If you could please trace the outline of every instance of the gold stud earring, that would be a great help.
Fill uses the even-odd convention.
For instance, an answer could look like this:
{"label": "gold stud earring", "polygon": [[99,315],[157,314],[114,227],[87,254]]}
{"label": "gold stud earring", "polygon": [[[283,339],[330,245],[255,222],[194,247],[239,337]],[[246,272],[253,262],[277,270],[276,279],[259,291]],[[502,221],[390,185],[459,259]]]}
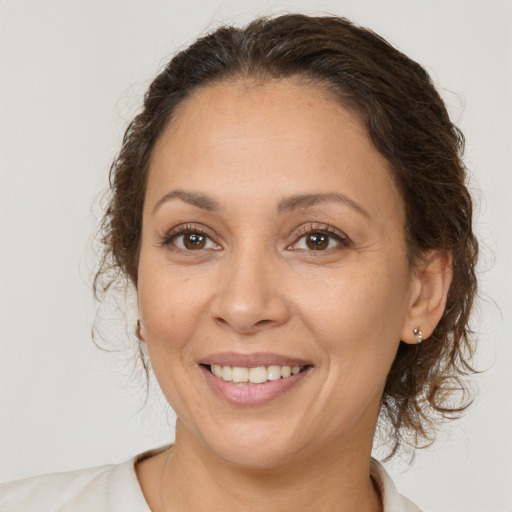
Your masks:
{"label": "gold stud earring", "polygon": [[136,337],[140,340],[142,340],[142,337],[141,330],[143,327],[142,323],[141,323],[140,319],[137,319],[136,323],[135,332]]}
{"label": "gold stud earring", "polygon": [[419,327],[413,329],[413,334],[416,336],[417,340],[417,344],[420,344],[423,340],[423,334]]}

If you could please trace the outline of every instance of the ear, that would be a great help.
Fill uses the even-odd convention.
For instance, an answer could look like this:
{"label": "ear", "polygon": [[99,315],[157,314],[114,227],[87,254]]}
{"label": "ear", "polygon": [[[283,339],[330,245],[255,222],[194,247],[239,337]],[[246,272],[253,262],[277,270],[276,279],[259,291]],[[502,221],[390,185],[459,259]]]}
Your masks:
{"label": "ear", "polygon": [[144,334],[143,336],[144,327],[142,321],[140,317],[141,313],[140,314],[141,309],[140,308],[137,284],[136,277],[134,281],[133,276],[130,276],[135,290],[137,302],[137,318],[134,332],[136,337],[140,342],[145,343]]}
{"label": "ear", "polygon": [[452,278],[452,253],[445,251],[434,250],[429,252],[422,258],[413,271],[408,315],[401,334],[401,340],[409,344],[414,344],[418,342],[417,336],[413,331],[418,328],[421,332],[423,340],[430,336],[440,320],[445,309],[448,293]]}
{"label": "ear", "polygon": [[135,330],[135,335],[141,342],[145,343],[145,340],[143,336],[143,326],[140,319],[137,319]]}

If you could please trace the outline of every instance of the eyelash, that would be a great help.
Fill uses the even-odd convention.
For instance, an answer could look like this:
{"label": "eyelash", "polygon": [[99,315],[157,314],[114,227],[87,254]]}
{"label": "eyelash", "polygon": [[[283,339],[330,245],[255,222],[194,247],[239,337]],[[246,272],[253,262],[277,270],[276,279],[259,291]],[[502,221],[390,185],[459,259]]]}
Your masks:
{"label": "eyelash", "polygon": [[[346,248],[351,245],[351,241],[347,235],[332,226],[328,224],[309,224],[299,229],[294,235],[295,241],[288,247],[294,250],[301,250],[292,247],[295,246],[306,236],[314,234],[325,235],[334,240],[340,245]],[[312,248],[309,252],[326,252],[337,248],[335,247],[319,251],[314,251]]]}
{"label": "eyelash", "polygon": [[[210,231],[205,229],[200,226],[194,225],[190,225],[186,224],[177,226],[167,233],[163,239],[161,243],[162,246],[172,246],[176,250],[184,250],[173,245],[173,243],[179,236],[183,236],[189,234],[197,234],[202,235],[209,239],[209,240],[213,241]],[[216,242],[214,242],[217,246]]]}
{"label": "eyelash", "polygon": [[[290,245],[286,249],[296,250],[300,250],[295,247],[303,237],[314,234],[325,235],[336,241],[340,245],[348,248],[351,244],[349,237],[329,224],[309,224],[298,229],[293,236],[295,241]],[[203,228],[201,226],[186,224],[177,226],[165,235],[161,243],[162,246],[172,246],[176,250],[185,250],[172,245],[179,236],[190,234],[198,234],[204,236],[217,245],[212,236],[210,231]],[[314,251],[312,248],[309,252],[323,252],[330,251],[336,248],[329,248],[324,250]],[[195,252],[191,250],[189,252]]]}

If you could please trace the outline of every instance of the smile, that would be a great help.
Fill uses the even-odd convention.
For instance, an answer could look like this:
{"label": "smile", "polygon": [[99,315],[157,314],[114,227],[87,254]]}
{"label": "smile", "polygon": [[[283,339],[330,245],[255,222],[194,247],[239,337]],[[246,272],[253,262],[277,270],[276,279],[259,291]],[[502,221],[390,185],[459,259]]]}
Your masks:
{"label": "smile", "polygon": [[256,406],[265,404],[276,400],[300,386],[300,382],[311,374],[313,367],[312,361],[283,355],[268,353],[243,354],[234,352],[223,352],[206,356],[198,365],[208,386],[218,398],[233,405],[240,406]]}
{"label": "smile", "polygon": [[214,364],[210,366],[210,372],[217,377],[222,379],[227,382],[242,384],[261,384],[270,381],[275,381],[281,379],[285,379],[300,373],[305,368],[298,366],[283,366],[275,365],[251,367],[252,368],[233,366],[223,366]]}

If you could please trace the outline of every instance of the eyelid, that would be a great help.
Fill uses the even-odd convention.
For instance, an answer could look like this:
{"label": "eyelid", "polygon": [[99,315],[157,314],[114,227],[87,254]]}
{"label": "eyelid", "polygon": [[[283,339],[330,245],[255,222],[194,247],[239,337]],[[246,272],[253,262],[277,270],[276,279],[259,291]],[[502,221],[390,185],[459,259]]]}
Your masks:
{"label": "eyelid", "polygon": [[[337,241],[339,245],[347,247],[352,243],[349,237],[342,231],[327,223],[310,223],[302,225],[295,229],[292,235],[294,241],[286,247],[289,249],[297,249],[293,247],[305,236],[309,234],[318,233],[328,235]],[[215,250],[222,248],[220,243],[216,239],[218,238],[212,230],[200,224],[188,223],[184,223],[173,227],[163,236],[160,244],[163,246],[172,246],[173,240],[179,236],[189,233],[197,233],[208,237],[212,242],[218,246]],[[328,249],[325,251],[317,251],[320,252],[326,252],[332,249]]]}
{"label": "eyelid", "polygon": [[184,235],[188,233],[197,233],[203,235],[207,237],[215,244],[220,248],[220,244],[215,240],[215,234],[209,229],[203,226],[196,224],[184,223],[186,224],[180,224],[172,228],[162,237],[161,244],[163,246],[172,246],[173,240],[179,236]]}
{"label": "eyelid", "polygon": [[[287,247],[291,248],[298,243],[300,239],[309,234],[318,233],[330,236],[338,241],[340,245],[347,247],[352,243],[349,237],[342,231],[326,223],[311,223],[299,227],[293,234],[294,242]],[[327,251],[318,251],[319,253],[329,251],[330,249],[325,250]],[[316,252],[315,250],[310,252]]]}

